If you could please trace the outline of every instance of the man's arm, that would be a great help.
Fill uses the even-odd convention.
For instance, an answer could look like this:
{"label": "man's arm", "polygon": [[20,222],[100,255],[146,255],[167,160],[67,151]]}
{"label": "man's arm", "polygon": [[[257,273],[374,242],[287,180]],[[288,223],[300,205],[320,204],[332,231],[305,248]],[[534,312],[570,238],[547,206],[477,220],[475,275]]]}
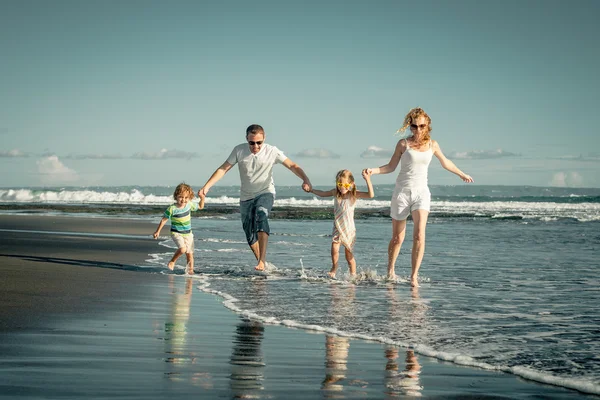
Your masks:
{"label": "man's arm", "polygon": [[198,196],[202,198],[202,197],[206,196],[211,187],[223,177],[233,166],[233,165],[226,161],[211,175],[211,176],[202,188],[198,192]]}
{"label": "man's arm", "polygon": [[300,166],[299,166],[288,158],[286,158],[283,163],[284,166],[294,173],[298,177],[303,180],[302,189],[309,193],[312,189],[312,185],[309,179],[305,173]]}

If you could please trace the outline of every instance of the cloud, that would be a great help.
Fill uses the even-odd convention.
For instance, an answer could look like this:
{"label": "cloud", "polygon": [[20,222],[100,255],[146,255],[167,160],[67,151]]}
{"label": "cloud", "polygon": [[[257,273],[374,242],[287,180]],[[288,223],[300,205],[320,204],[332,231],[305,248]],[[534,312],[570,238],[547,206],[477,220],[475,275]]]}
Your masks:
{"label": "cloud", "polygon": [[554,174],[550,183],[549,184],[550,186],[559,187],[579,187],[583,186],[583,179],[579,173],[571,171],[573,172],[559,172]]}
{"label": "cloud", "polygon": [[70,154],[66,156],[63,158],[67,159],[86,160],[84,159],[99,160],[110,160],[122,159],[126,158],[124,157],[119,154],[112,154],[114,155],[108,154]]}
{"label": "cloud", "polygon": [[497,149],[495,150],[476,150],[465,152],[454,152],[450,153],[449,158],[454,159],[494,159],[508,157],[520,157],[521,154],[512,153],[501,149]]}
{"label": "cloud", "polygon": [[16,149],[12,149],[14,150],[4,151],[0,151],[0,157],[10,158],[23,157],[29,157],[29,154],[25,153],[20,150]]}
{"label": "cloud", "polygon": [[340,158],[340,156],[328,150],[324,149],[307,149],[301,151],[295,155],[296,157],[305,158],[331,159],[336,159]]}
{"label": "cloud", "polygon": [[369,146],[366,150],[361,153],[360,157],[363,158],[389,158],[393,155],[393,151],[384,149],[376,146]]}
{"label": "cloud", "polygon": [[583,161],[600,162],[600,155],[593,153],[591,153],[587,155],[581,155],[577,156],[567,155],[556,158],[559,160],[570,161]]}
{"label": "cloud", "polygon": [[77,181],[79,178],[77,172],[69,168],[62,163],[57,156],[53,155],[41,159],[37,161],[38,172],[39,172],[42,182],[48,184],[52,184],[71,183]]}
{"label": "cloud", "polygon": [[178,150],[174,150],[162,149],[157,153],[137,152],[130,157],[134,159],[149,160],[153,160],[176,159],[187,159],[196,158],[199,156],[198,153],[193,152],[189,152]]}

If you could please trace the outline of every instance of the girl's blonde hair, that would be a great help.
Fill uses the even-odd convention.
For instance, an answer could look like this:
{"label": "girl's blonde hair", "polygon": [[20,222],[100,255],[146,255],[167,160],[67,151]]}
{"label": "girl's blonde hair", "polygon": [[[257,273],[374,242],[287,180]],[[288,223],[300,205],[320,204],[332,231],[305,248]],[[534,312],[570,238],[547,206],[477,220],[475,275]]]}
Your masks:
{"label": "girl's blonde hair", "polygon": [[418,117],[423,116],[427,121],[427,131],[424,133],[422,141],[425,142],[429,141],[431,139],[430,134],[432,130],[431,123],[431,119],[427,113],[423,109],[419,107],[415,107],[409,111],[406,115],[404,119],[403,126],[399,129],[398,129],[397,133],[404,132]]}
{"label": "girl's blonde hair", "polygon": [[182,183],[176,187],[172,198],[177,199],[177,197],[185,195],[186,196],[190,199],[194,199],[194,193],[192,189],[188,184]]}
{"label": "girl's blonde hair", "polygon": [[354,177],[350,170],[344,169],[345,170],[340,170],[336,175],[336,197],[339,201],[340,200],[342,199],[342,195],[337,184],[341,179],[346,179],[348,182],[353,184],[352,189],[348,192],[352,194],[351,195],[353,199],[356,199],[356,187]]}

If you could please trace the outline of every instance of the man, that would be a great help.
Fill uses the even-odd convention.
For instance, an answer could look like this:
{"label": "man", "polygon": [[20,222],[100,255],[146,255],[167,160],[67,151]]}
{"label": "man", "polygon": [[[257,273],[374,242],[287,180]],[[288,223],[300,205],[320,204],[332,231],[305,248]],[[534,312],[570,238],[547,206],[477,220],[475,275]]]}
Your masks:
{"label": "man", "polygon": [[235,147],[225,162],[214,172],[206,183],[198,192],[199,196],[206,196],[211,187],[225,175],[234,165],[238,164],[241,184],[240,195],[240,210],[243,228],[249,245],[257,260],[256,270],[264,271],[266,263],[266,253],[270,231],[268,217],[273,205],[275,193],[275,188],[272,173],[273,166],[279,162],[291,171],[303,181],[302,188],[308,192],[313,188],[310,181],[302,169],[283,154],[278,148],[265,143],[265,133],[261,125],[250,125],[246,131],[246,142]]}

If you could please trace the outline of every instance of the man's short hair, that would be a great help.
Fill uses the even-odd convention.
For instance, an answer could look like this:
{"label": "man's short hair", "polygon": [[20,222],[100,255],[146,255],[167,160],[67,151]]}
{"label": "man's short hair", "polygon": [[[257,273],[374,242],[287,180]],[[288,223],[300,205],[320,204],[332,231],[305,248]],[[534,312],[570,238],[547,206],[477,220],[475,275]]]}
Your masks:
{"label": "man's short hair", "polygon": [[258,134],[260,133],[264,134],[264,130],[262,126],[255,124],[251,125],[246,129],[246,136],[248,136],[250,134]]}

